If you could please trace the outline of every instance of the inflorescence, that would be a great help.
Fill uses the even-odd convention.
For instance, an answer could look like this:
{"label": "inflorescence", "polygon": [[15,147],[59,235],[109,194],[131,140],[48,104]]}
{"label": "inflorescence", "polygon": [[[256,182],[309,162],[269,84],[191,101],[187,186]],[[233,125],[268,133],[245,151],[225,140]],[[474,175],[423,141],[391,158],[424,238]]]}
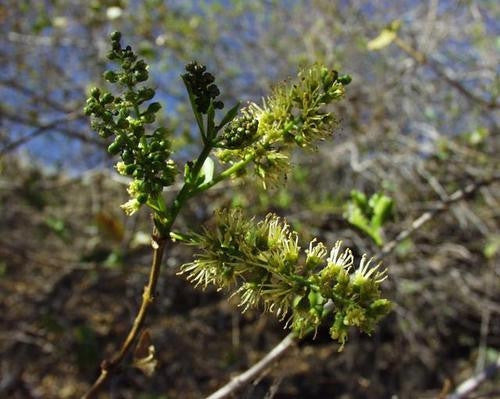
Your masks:
{"label": "inflorescence", "polygon": [[240,145],[230,145],[234,141],[226,139],[226,147],[218,152],[219,159],[223,162],[233,163],[247,159],[252,158],[255,173],[262,179],[265,186],[266,182],[275,182],[289,170],[289,154],[295,145],[301,148],[314,148],[316,143],[332,135],[337,122],[332,112],[326,111],[326,106],[344,95],[344,86],[350,83],[351,79],[348,75],[339,76],[338,72],[317,64],[315,64],[299,73],[299,81],[294,85],[284,84],[277,87],[271,96],[267,98],[261,106],[252,103],[243,110],[245,126],[238,126],[238,118],[224,133],[230,137],[235,137],[234,142]]}
{"label": "inflorescence", "polygon": [[194,101],[198,112],[202,114],[206,114],[210,105],[211,100],[215,109],[223,109],[224,105],[222,101],[214,100],[220,95],[220,91],[215,83],[215,79],[213,75],[206,71],[206,66],[202,65],[195,61],[185,66],[187,73],[183,74],[182,77],[185,83],[189,88],[194,97]]}
{"label": "inflorescence", "polygon": [[129,186],[128,191],[132,199],[121,207],[129,214],[135,212],[142,204],[147,203],[151,206],[157,208],[162,200],[161,193],[164,187],[173,184],[176,173],[176,167],[173,161],[169,159],[171,144],[165,127],[158,127],[151,133],[146,130],[147,126],[155,122],[157,112],[162,108],[158,102],[145,103],[151,100],[155,94],[154,88],[139,85],[148,79],[148,67],[144,60],[139,59],[129,46],[122,48],[120,42],[121,36],[119,32],[114,32],[111,37],[112,41],[112,49],[108,55],[109,59],[119,64],[121,68],[119,71],[109,70],[104,73],[104,77],[109,83],[117,84],[122,94],[114,96],[109,92],[94,88],[85,108],[85,114],[92,116],[92,126],[103,138],[114,136],[114,141],[108,146],[108,152],[113,155],[120,155],[123,161],[117,163],[116,168],[119,173],[134,178]]}
{"label": "inflorescence", "polygon": [[379,319],[390,311],[390,301],[381,297],[380,284],[386,277],[385,271],[380,269],[380,264],[372,266],[372,260],[363,255],[357,268],[353,270],[354,258],[350,249],[342,250],[340,240],[336,243],[329,256],[324,245],[313,240],[306,251],[302,251],[298,243],[298,234],[285,222],[272,213],[258,223],[244,217],[240,210],[217,212],[214,228],[192,236],[190,241],[201,250],[195,260],[182,266],[181,273],[187,275],[188,280],[204,287],[213,284],[218,287],[231,289],[240,299],[240,305],[244,311],[260,304],[267,310],[274,313],[295,331],[300,336],[317,329],[332,311],[328,304],[333,305],[333,317],[330,329],[331,337],[339,341],[343,347],[347,339],[349,326],[355,326],[367,333],[371,333]]}

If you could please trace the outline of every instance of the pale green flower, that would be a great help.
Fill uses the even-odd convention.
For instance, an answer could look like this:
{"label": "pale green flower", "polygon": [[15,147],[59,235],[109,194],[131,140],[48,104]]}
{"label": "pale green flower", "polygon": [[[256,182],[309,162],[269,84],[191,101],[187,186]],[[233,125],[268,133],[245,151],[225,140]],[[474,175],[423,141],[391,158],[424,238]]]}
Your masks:
{"label": "pale green flower", "polygon": [[233,290],[232,296],[238,296],[243,312],[252,307],[262,306],[265,311],[272,312],[281,320],[288,319],[285,325],[290,326],[300,336],[317,329],[328,317],[324,307],[327,301],[333,302],[334,321],[331,327],[331,336],[342,344],[346,343],[349,326],[354,326],[368,333],[372,331],[379,319],[390,311],[390,302],[382,298],[379,287],[386,273],[379,271],[379,266],[370,267],[370,260],[363,256],[358,269],[351,274],[354,257],[350,248],[342,249],[341,241],[337,241],[328,258],[326,247],[314,238],[304,252],[300,250],[298,235],[284,220],[272,213],[260,222],[245,218],[240,210],[216,212],[214,228],[204,230],[203,234],[195,234],[192,243],[201,250],[193,262],[182,266],[180,274],[186,274],[188,280],[204,287],[210,284]]}
{"label": "pale green flower", "polygon": [[251,158],[254,168],[254,173],[261,178],[263,184],[275,184],[282,180],[290,168],[290,154],[294,147],[313,149],[318,142],[332,136],[337,123],[337,119],[332,112],[328,112],[326,108],[328,104],[343,97],[347,80],[338,79],[338,73],[319,64],[315,64],[300,72],[295,83],[278,85],[270,96],[263,100],[262,106],[252,102],[241,112],[246,121],[255,120],[256,131],[252,131],[247,140],[241,140],[242,145],[223,149],[218,151],[217,155],[223,163],[234,163]]}

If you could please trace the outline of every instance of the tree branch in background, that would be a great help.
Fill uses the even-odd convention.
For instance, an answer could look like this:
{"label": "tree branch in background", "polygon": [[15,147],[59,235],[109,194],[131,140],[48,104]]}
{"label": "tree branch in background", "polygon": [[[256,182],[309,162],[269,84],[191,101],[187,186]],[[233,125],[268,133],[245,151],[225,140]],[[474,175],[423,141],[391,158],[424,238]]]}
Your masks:
{"label": "tree branch in background", "polygon": [[276,362],[291,348],[297,343],[297,339],[294,333],[290,333],[265,356],[262,359],[247,370],[234,378],[227,384],[206,398],[209,399],[220,399],[225,398],[249,384]]}
{"label": "tree branch in background", "polygon": [[447,74],[439,63],[429,57],[425,54],[414,48],[400,38],[396,36],[393,41],[397,46],[421,65],[427,65],[441,78],[463,95],[471,100],[472,100],[485,106],[490,109],[496,109],[500,107],[500,104],[493,99],[491,100],[487,100],[479,96],[468,89],[460,82],[452,78]]}
{"label": "tree branch in background", "polygon": [[404,240],[421,227],[428,221],[432,219],[435,215],[444,211],[448,210],[450,205],[454,203],[467,198],[474,194],[479,188],[500,180],[500,175],[494,175],[494,176],[471,183],[464,188],[456,191],[446,199],[439,202],[438,206],[429,211],[425,212],[411,223],[410,227],[402,231],[391,241],[384,245],[380,253],[379,258],[383,258],[393,251],[397,244]]}
{"label": "tree branch in background", "polygon": [[495,362],[490,364],[486,367],[479,373],[473,376],[460,384],[455,391],[451,394],[447,396],[447,399],[464,399],[478,388],[483,383],[487,380],[495,377],[497,373],[500,368],[500,358],[499,356]]}

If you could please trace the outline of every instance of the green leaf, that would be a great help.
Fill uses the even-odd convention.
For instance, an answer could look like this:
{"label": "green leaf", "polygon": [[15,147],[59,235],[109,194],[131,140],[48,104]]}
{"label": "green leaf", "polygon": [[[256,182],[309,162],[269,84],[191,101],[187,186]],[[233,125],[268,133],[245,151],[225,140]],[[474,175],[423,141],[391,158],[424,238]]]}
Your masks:
{"label": "green leaf", "polygon": [[365,194],[357,190],[352,190],[351,193],[351,197],[352,201],[356,204],[356,206],[360,208],[363,213],[368,217],[370,216],[370,208],[368,202],[368,200]]}
{"label": "green leaf", "polygon": [[392,22],[389,26],[383,29],[377,37],[371,40],[367,44],[367,49],[371,51],[377,51],[382,49],[388,46],[395,40],[397,36],[397,32],[402,24],[397,20]]}
{"label": "green leaf", "polygon": [[351,193],[351,200],[348,205],[346,214],[345,216],[350,223],[365,233],[379,246],[383,245],[382,228],[385,222],[389,219],[392,214],[393,200],[389,197],[381,193],[375,193],[368,200],[365,194],[354,189]]}
{"label": "green leaf", "polygon": [[393,202],[391,198],[382,194],[376,194],[370,198],[370,206],[373,210],[373,215],[371,221],[371,226],[378,229],[382,227],[384,223],[388,220],[392,213]]}
{"label": "green leaf", "polygon": [[207,157],[201,169],[200,174],[202,177],[203,175],[203,180],[200,185],[206,184],[211,182],[213,179],[215,167],[214,165],[214,161],[209,157]]}
{"label": "green leaf", "polygon": [[387,29],[384,29],[378,36],[367,43],[367,49],[371,51],[375,51],[380,50],[388,46],[393,42],[396,37],[396,33]]}
{"label": "green leaf", "polygon": [[192,110],[199,128],[201,134],[204,141],[206,140],[206,136],[205,132],[204,127],[202,116],[198,111],[196,106],[195,99],[188,82],[187,82],[183,76],[182,75],[182,79],[186,88],[189,98]]}
{"label": "green leaf", "polygon": [[234,119],[238,113],[241,104],[239,102],[229,110],[223,118],[217,127],[217,131],[218,131],[223,127]]}

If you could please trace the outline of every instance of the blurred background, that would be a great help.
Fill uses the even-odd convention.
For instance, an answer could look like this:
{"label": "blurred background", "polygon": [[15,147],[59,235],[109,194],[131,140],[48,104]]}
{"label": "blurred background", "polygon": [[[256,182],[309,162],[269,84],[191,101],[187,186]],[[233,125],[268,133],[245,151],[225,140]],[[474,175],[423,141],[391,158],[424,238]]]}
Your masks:
{"label": "blurred background", "polygon": [[[258,381],[237,396],[245,398],[443,398],[500,357],[500,267],[499,100],[500,6],[497,1],[447,0],[414,1],[356,0],[217,1],[131,0],[2,0],[0,8],[0,398],[71,398],[80,396],[98,374],[100,361],[119,346],[137,310],[150,263],[150,220],[146,211],[127,218],[118,207],[126,200],[126,182],[113,171],[113,160],[105,151],[107,144],[91,131],[82,110],[90,88],[103,83],[109,32],[116,30],[150,63],[153,83],[164,106],[159,121],[171,130],[181,166],[200,148],[180,76],[184,65],[195,58],[214,71],[227,105],[246,100],[259,101],[275,83],[293,77],[300,66],[318,61],[352,76],[345,100],[334,107],[340,123],[332,141],[321,143],[316,152],[295,154],[295,168],[283,185],[267,192],[250,180],[217,188],[192,202],[180,218],[178,227],[198,227],[220,206],[243,206],[249,215],[264,216],[269,210],[286,217],[305,242],[316,236],[330,248],[340,238],[358,254],[366,252],[383,259],[391,278],[384,284],[385,294],[395,302],[394,310],[371,337],[353,333],[343,352],[329,339],[327,329],[301,343]],[[101,394],[103,398],[202,398],[257,361],[287,334],[273,316],[262,317],[258,311],[242,314],[223,292],[194,290],[177,272],[179,265],[192,259],[191,248],[170,245],[158,288],[158,299],[148,321],[159,364],[152,378],[126,365]],[[469,397],[500,398],[499,378],[482,383]],[[382,195],[393,200],[391,216],[381,221],[374,217],[375,204]]]}

